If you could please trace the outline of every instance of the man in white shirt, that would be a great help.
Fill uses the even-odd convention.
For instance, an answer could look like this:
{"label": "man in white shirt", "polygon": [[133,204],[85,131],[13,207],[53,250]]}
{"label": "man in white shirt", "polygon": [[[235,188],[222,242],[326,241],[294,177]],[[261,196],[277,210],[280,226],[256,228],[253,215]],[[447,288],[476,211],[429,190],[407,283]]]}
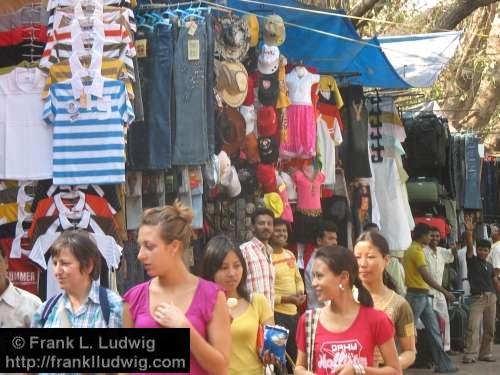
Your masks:
{"label": "man in white shirt", "polygon": [[[442,283],[445,265],[454,261],[454,256],[451,250],[438,246],[440,239],[440,233],[437,228],[431,227],[430,236],[430,244],[424,248],[424,252],[429,271],[436,282],[441,286]],[[445,333],[443,342],[444,350],[449,352],[450,348],[450,321],[448,311],[447,301],[442,293],[430,287],[429,292],[433,297],[432,304],[433,308],[445,322]]]}
{"label": "man in white shirt", "polygon": [[14,286],[7,277],[8,263],[8,259],[5,255],[4,251],[0,246],[0,328],[29,328],[31,323],[32,316],[42,302],[38,297],[28,292]]}

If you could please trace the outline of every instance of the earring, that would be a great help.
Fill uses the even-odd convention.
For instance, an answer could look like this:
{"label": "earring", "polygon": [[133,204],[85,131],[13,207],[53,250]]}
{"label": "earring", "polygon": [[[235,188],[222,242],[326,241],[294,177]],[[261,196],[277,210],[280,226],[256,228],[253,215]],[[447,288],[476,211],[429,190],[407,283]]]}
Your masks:
{"label": "earring", "polygon": [[341,291],[344,291],[344,287],[342,283],[338,283],[340,284],[338,286]]}

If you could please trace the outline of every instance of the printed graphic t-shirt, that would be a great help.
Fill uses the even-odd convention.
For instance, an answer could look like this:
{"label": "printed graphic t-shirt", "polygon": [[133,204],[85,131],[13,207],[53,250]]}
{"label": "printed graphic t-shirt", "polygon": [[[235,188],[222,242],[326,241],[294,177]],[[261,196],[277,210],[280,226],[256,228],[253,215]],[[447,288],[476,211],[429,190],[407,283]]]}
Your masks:
{"label": "printed graphic t-shirt", "polygon": [[[329,331],[318,321],[314,345],[313,366],[312,366],[314,374],[321,375],[330,375],[335,374],[335,369],[344,364],[349,363],[358,363],[368,366],[373,366],[373,358],[374,348],[381,345],[394,336],[394,327],[388,316],[384,312],[376,310],[372,308],[361,306],[358,315],[350,327],[342,332],[333,332]],[[306,354],[305,314],[303,314],[298,323],[296,339],[298,349]]]}

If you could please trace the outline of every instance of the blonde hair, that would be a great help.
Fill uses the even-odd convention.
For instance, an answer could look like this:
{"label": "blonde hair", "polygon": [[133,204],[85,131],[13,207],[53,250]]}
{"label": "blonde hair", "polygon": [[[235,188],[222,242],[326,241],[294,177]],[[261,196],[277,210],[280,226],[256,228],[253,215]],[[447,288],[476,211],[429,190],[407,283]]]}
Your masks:
{"label": "blonde hair", "polygon": [[160,236],[165,243],[169,243],[174,240],[180,240],[184,248],[189,246],[193,233],[191,226],[192,221],[194,217],[194,213],[192,209],[178,200],[175,200],[174,204],[149,209],[144,212],[140,225],[156,226],[160,226]]}

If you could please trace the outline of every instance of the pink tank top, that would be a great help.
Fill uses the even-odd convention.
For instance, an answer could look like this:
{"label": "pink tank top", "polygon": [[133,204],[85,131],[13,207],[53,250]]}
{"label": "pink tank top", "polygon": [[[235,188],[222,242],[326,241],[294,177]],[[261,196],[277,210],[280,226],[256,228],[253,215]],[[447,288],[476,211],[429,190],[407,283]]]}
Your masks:
{"label": "pink tank top", "polygon": [[304,210],[316,210],[321,209],[321,185],[325,180],[325,175],[321,172],[317,173],[313,180],[308,179],[300,169],[293,173],[292,177],[296,185],[297,195],[297,208]]}
{"label": "pink tank top", "polygon": [[[202,337],[207,338],[206,326],[212,318],[214,308],[220,288],[216,284],[200,278],[190,306],[187,311],[186,317]],[[150,314],[149,295],[149,288],[151,280],[137,285],[128,290],[123,297],[125,302],[129,305],[131,314],[135,324],[135,328],[165,328],[158,324]],[[197,375],[205,375],[209,374],[200,367],[191,352],[190,359],[190,374]]]}

